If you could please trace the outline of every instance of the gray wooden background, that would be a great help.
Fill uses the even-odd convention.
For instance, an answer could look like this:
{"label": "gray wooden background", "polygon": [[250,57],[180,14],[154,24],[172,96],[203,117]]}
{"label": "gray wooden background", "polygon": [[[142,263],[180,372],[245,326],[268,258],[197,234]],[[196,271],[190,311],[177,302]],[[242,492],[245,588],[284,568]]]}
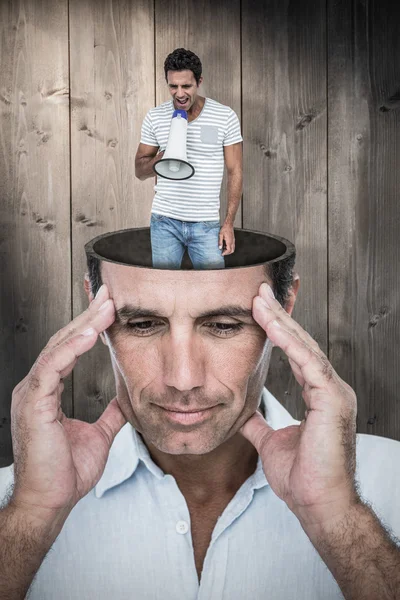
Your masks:
{"label": "gray wooden background", "polygon": [[[163,59],[176,47],[183,46],[197,53],[204,64],[203,94],[233,107],[240,117],[244,141],[244,193],[235,226],[270,231],[296,243],[302,286],[294,316],[324,348],[340,375],[356,389],[359,403],[358,431],[400,439],[400,407],[397,400],[400,383],[400,249],[399,168],[400,124],[400,21],[398,3],[387,0],[291,0],[184,0],[0,0],[0,386],[0,467],[12,461],[9,409],[13,387],[23,378],[50,336],[87,306],[82,286],[85,269],[84,243],[96,235],[117,228],[149,225],[154,182],[134,180],[134,162],[142,119],[149,108],[169,98],[163,75]],[[105,350],[100,343],[76,368],[65,389],[64,406],[67,415],[94,421],[112,396],[113,380]],[[303,402],[285,357],[277,350],[267,384],[294,416],[302,418]],[[226,211],[225,181],[222,194],[222,218]]]}

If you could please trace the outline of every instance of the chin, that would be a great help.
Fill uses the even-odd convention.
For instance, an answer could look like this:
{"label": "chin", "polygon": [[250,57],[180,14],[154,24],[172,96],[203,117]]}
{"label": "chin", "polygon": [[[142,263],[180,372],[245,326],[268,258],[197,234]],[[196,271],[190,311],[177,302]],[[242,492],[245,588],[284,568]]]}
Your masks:
{"label": "chin", "polygon": [[181,441],[176,443],[168,443],[154,444],[158,449],[160,451],[166,454],[175,455],[204,455],[209,453],[216,449],[220,444],[204,444],[204,442],[200,444],[195,444],[188,442]]}
{"label": "chin", "polygon": [[176,455],[203,455],[214,451],[237,433],[237,428],[233,431],[224,431],[222,428],[217,431],[206,432],[200,430],[189,432],[182,432],[172,431],[166,435],[154,437],[153,439],[147,438],[160,451],[167,454]]}

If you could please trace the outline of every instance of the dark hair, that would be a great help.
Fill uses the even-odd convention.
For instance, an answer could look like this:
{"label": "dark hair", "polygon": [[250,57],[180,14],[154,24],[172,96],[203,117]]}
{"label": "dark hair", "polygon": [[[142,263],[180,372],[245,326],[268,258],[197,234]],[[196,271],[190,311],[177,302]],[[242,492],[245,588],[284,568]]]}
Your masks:
{"label": "dark hair", "polygon": [[202,73],[202,65],[200,60],[197,55],[190,51],[183,48],[178,48],[168,55],[164,63],[165,78],[168,83],[167,75],[168,71],[175,71],[190,70],[193,72],[197,85]]}
{"label": "dark hair", "polygon": [[[295,251],[285,259],[270,263],[265,263],[264,268],[265,276],[272,281],[272,287],[276,298],[282,306],[285,306],[289,296],[289,291],[293,281],[293,271],[295,260]],[[101,260],[88,254],[87,259],[88,271],[92,294],[95,296],[102,283],[101,272]]]}

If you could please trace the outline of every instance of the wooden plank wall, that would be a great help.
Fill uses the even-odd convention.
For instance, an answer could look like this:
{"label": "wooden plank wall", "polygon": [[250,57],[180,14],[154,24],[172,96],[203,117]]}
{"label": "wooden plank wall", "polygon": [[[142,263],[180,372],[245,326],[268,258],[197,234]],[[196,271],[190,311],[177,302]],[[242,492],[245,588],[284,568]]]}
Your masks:
{"label": "wooden plank wall", "polygon": [[[245,181],[243,195],[243,227],[273,232],[294,241],[298,255],[296,267],[302,280],[294,316],[317,341],[323,350],[327,352],[327,299],[326,118],[326,25],[325,4],[316,0],[305,0],[298,6],[288,0],[275,0],[265,3],[251,0],[242,14],[243,108],[244,165]],[[285,354],[275,348],[268,378],[268,387],[282,402],[295,418],[303,418],[304,410],[299,388],[293,376]]]}
{"label": "wooden plank wall", "polygon": [[[399,10],[391,0],[340,0],[292,2],[285,0],[234,0],[230,2],[159,0],[57,0],[22,0],[0,3],[0,192],[0,275],[0,383],[0,467],[12,461],[9,415],[12,388],[26,373],[50,335],[87,307],[82,285],[85,271],[84,242],[107,230],[149,225],[154,182],[134,180],[134,158],[146,110],[168,98],[162,65],[167,54],[181,45],[199,54],[204,68],[203,94],[232,106],[240,117],[244,139],[244,195],[235,226],[275,232],[296,242],[302,286],[294,315],[328,353],[339,373],[357,390],[359,401],[359,431],[400,439],[400,412],[396,400],[400,381],[398,351],[400,344],[399,293],[399,149],[400,67],[394,58],[399,54]],[[100,344],[78,364],[64,394],[65,413],[93,422],[113,395],[113,377],[105,348]],[[303,404],[285,356],[276,350],[267,384],[294,416],[302,418]],[[221,219],[226,211],[226,181],[221,194]]]}
{"label": "wooden plank wall", "polygon": [[[11,463],[11,444],[9,410],[13,388],[26,374],[50,336],[70,320],[71,310],[70,187],[68,24],[67,0],[33,2],[0,2],[0,105],[1,109],[0,132],[0,273],[1,280],[0,299],[0,380],[1,384],[0,415],[0,466]],[[67,414],[72,410],[71,379],[65,381],[63,404]]]}
{"label": "wooden plank wall", "polygon": [[331,360],[346,381],[356,389],[358,397],[358,427],[360,431],[400,439],[400,413],[398,400],[400,385],[400,212],[399,203],[400,181],[400,64],[396,57],[400,55],[400,5],[390,0],[351,3],[336,0],[329,5],[328,63],[329,67],[328,169],[329,173],[328,202],[329,225],[329,335]]}

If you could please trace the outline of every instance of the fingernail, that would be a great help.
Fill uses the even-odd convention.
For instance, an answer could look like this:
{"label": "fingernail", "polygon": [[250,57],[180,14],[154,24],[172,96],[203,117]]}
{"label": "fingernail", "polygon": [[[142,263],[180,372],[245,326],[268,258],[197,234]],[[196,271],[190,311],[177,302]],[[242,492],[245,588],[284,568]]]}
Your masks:
{"label": "fingernail", "polygon": [[275,297],[272,289],[268,284],[264,284],[264,290],[268,295],[270,297],[275,299]]}
{"label": "fingernail", "polygon": [[98,290],[96,294],[95,299],[99,296],[102,289],[104,288],[104,284],[102,284]]}
{"label": "fingernail", "polygon": [[113,300],[109,299],[102,304],[98,310],[99,312],[102,311],[106,310],[110,305],[110,304],[112,301]]}
{"label": "fingernail", "polygon": [[88,328],[88,329],[84,331],[81,335],[84,336],[88,336],[92,335],[95,331],[93,328]]}
{"label": "fingernail", "polygon": [[272,320],[272,325],[273,325],[278,328],[282,327],[281,326],[278,322],[279,321],[274,320],[273,322]]}

